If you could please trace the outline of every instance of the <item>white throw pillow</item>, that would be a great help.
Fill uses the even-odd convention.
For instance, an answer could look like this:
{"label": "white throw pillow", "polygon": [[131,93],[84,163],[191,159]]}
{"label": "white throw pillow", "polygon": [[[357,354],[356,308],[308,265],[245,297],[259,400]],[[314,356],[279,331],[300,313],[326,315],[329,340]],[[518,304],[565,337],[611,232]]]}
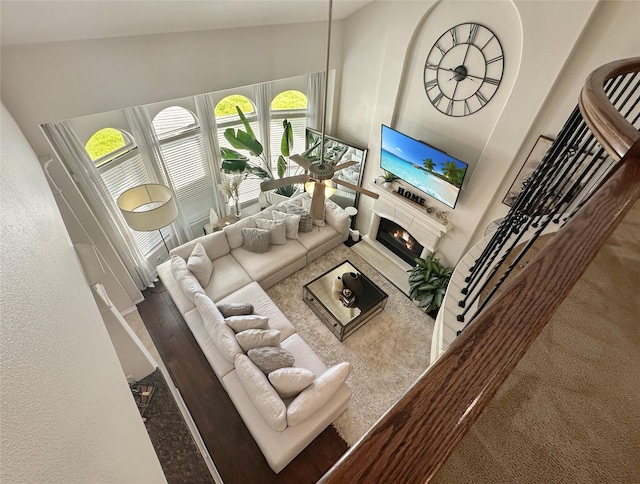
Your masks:
{"label": "white throw pillow", "polygon": [[225,322],[237,333],[250,329],[269,329],[269,317],[252,314],[250,315],[244,315],[232,316],[225,318]]}
{"label": "white throw pillow", "polygon": [[268,374],[268,379],[279,394],[281,398],[292,398],[309,386],[315,379],[315,374],[308,369],[292,367],[294,368],[282,368],[274,371]]}
{"label": "white throw pillow", "polygon": [[285,213],[273,210],[272,214],[274,220],[285,220],[286,230],[286,238],[291,239],[298,239],[299,225],[301,216],[299,215]]}
{"label": "white throw pillow", "polygon": [[244,351],[245,352],[249,351],[250,349],[269,346],[278,347],[280,343],[281,336],[281,332],[277,330],[251,329],[246,330],[236,334],[236,339]]}
{"label": "white throw pillow", "polygon": [[244,353],[236,339],[233,330],[226,324],[224,319],[215,304],[208,296],[201,294],[196,294],[195,298],[195,302],[197,309],[203,320],[206,329],[222,356],[227,360],[233,363],[237,355]]}
{"label": "white throw pillow", "polygon": [[206,252],[204,247],[201,243],[197,243],[188,259],[187,264],[189,270],[194,274],[198,281],[203,286],[208,286],[213,270],[213,264]]}
{"label": "white throw pillow", "polygon": [[286,244],[286,220],[269,220],[260,218],[256,218],[255,222],[258,228],[263,229],[269,230],[270,234],[270,240],[271,244],[276,245],[282,245]]}
{"label": "white throw pillow", "polygon": [[194,297],[196,293],[206,294],[204,290],[196,278],[189,270],[187,266],[187,262],[181,257],[177,255],[173,255],[171,258],[171,270],[173,275],[182,291],[191,302],[195,302]]}
{"label": "white throw pillow", "polygon": [[296,425],[304,421],[325,405],[332,397],[349,375],[350,371],[350,365],[347,361],[336,365],[328,369],[321,375],[310,385],[299,394],[289,405],[287,409],[287,421],[290,426]]}
{"label": "white throw pillow", "polygon": [[235,358],[235,367],[237,375],[255,406],[270,427],[276,431],[283,431],[287,427],[286,412],[286,406],[275,390],[269,383],[263,372],[245,355],[240,354]]}
{"label": "white throw pillow", "polygon": [[299,205],[292,203],[286,206],[287,212],[289,214],[295,214],[300,216],[299,232],[311,232],[313,229],[313,223],[311,218],[309,214],[309,210],[303,208]]}
{"label": "white throw pillow", "polygon": [[177,282],[183,276],[189,272],[190,272],[187,265],[186,261],[181,257],[177,255],[171,255],[171,261],[170,265],[172,274]]}
{"label": "white throw pillow", "polygon": [[200,294],[204,295],[206,294],[204,290],[200,284],[195,276],[189,272],[188,274],[182,275],[178,281],[180,287],[183,292],[191,302],[195,302],[195,295]]}

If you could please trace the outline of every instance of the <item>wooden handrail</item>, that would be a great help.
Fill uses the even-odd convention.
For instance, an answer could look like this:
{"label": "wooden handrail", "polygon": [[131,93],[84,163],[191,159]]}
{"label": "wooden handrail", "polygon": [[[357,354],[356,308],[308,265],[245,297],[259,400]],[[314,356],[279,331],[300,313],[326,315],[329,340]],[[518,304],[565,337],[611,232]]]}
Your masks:
{"label": "wooden handrail", "polygon": [[603,88],[608,80],[621,75],[640,71],[640,57],[611,62],[597,69],[588,76],[579,99],[579,105],[583,118],[591,131],[598,139],[600,143],[614,159],[619,160],[627,153],[633,144],[640,138],[640,134],[614,107],[606,96]]}
{"label": "wooden handrail", "polygon": [[[416,483],[429,481],[449,456],[513,370],[609,236],[640,196],[640,139],[620,124],[620,115],[614,116],[591,87],[586,88],[579,104],[588,106],[591,123],[604,124],[593,131],[596,136],[605,135],[601,143],[618,153],[627,146],[621,160],[604,183],[579,212],[564,226],[529,264],[489,304],[426,373],[416,383],[340,461],[321,479],[322,483],[369,482],[389,482]],[[597,71],[589,79],[602,87],[607,76]],[[614,70],[627,69],[616,65]]]}

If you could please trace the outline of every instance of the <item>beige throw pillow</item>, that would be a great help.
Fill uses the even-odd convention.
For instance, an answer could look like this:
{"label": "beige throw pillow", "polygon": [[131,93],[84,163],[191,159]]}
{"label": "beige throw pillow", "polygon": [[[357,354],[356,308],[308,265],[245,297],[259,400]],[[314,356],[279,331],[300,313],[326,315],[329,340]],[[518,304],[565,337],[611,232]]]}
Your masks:
{"label": "beige throw pillow", "polygon": [[285,220],[286,230],[286,238],[291,239],[298,239],[298,234],[301,215],[298,215],[285,213],[273,210],[272,214],[274,220]]}
{"label": "beige throw pillow", "polygon": [[276,245],[282,245],[286,244],[286,220],[269,220],[260,218],[256,218],[255,222],[258,228],[268,230],[270,234],[270,243]]}
{"label": "beige throw pillow", "polygon": [[268,379],[279,394],[281,398],[292,398],[309,386],[315,379],[314,373],[307,369],[303,368],[282,368],[274,371],[268,374]]}
{"label": "beige throw pillow", "polygon": [[268,322],[269,318],[265,316],[256,315],[250,314],[252,315],[244,315],[232,316],[225,318],[225,321],[236,333],[250,329],[269,329]]}
{"label": "beige throw pillow", "polygon": [[194,275],[202,286],[208,286],[213,270],[213,264],[206,252],[204,247],[201,243],[197,243],[188,259],[187,264],[188,268]]}
{"label": "beige throw pillow", "polygon": [[263,347],[279,347],[281,336],[281,332],[277,330],[249,329],[236,334],[236,339],[244,351],[247,352],[251,349]]}

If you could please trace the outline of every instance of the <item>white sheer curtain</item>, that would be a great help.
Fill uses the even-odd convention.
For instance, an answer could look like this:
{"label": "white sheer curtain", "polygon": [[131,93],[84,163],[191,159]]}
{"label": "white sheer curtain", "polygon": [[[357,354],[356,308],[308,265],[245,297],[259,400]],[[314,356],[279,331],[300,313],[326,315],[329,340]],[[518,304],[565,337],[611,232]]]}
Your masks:
{"label": "white sheer curtain", "polygon": [[[169,172],[164,161],[160,144],[152,128],[152,123],[145,106],[136,106],[138,107],[125,108],[124,113],[145,165],[149,168],[149,172],[155,175],[157,183],[166,183],[175,195],[176,191]],[[184,215],[179,199],[175,196],[176,203],[178,207],[178,215],[175,220],[171,225],[174,234],[176,238],[176,245],[181,245],[194,238],[194,235]]]}
{"label": "white sheer curtain", "polygon": [[309,74],[308,82],[307,97],[307,126],[318,131],[321,130],[323,111],[322,113],[325,86],[324,85],[324,72]]}
{"label": "white sheer curtain", "polygon": [[256,101],[256,111],[260,133],[260,140],[264,150],[264,155],[270,166],[273,170],[272,164],[270,144],[270,128],[271,102],[272,92],[270,83],[262,83],[254,86],[255,97]]}
{"label": "white sheer curtain", "polygon": [[196,112],[199,120],[205,153],[213,177],[211,188],[214,194],[215,208],[219,216],[224,215],[226,208],[226,200],[224,195],[218,190],[217,185],[220,181],[220,175],[221,161],[219,151],[219,144],[217,138],[217,129],[215,117],[215,102],[211,94],[202,94],[194,97],[196,106]]}
{"label": "white sheer curtain", "polygon": [[76,134],[70,122],[66,120],[43,125],[44,131],[57,154],[70,170],[76,183],[80,186],[96,218],[133,279],[140,290],[154,286],[155,270],[138,248],[122,215],[96,168]]}

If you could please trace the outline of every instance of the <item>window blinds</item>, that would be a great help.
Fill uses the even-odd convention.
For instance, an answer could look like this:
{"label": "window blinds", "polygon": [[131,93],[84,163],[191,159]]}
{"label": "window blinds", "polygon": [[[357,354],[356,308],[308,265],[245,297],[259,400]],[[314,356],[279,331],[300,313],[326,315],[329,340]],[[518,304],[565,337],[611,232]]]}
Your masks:
{"label": "window blinds", "polygon": [[[138,152],[137,148],[134,148],[127,153],[100,167],[98,170],[106,186],[115,201],[121,193],[128,189],[141,184],[150,183],[151,181],[141,156]],[[161,239],[160,235],[157,231],[149,232],[130,231],[138,247],[142,253],[146,255],[152,251],[155,246],[161,243]],[[166,231],[162,233],[167,236],[169,232]]]}

